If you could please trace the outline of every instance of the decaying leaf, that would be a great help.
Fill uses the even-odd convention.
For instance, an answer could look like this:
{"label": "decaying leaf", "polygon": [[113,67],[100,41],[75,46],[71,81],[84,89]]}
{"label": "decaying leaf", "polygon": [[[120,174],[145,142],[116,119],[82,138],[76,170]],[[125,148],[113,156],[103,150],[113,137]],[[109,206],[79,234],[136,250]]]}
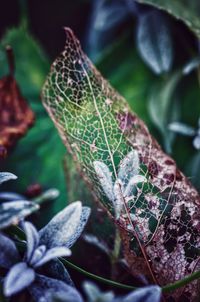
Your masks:
{"label": "decaying leaf", "polygon": [[[66,29],[67,40],[64,50],[52,65],[51,71],[47,79],[42,92],[42,99],[45,106],[59,131],[64,142],[76,162],[79,169],[96,197],[112,216],[120,230],[124,249],[124,253],[132,273],[143,273],[153,282],[162,285],[178,280],[198,269],[199,256],[198,251],[200,240],[199,231],[200,227],[199,220],[200,214],[199,209],[200,199],[197,192],[182,173],[178,170],[174,161],[163,152],[158,144],[150,134],[146,126],[130,109],[127,103],[102,77],[82,51],[79,43],[70,29]],[[114,184],[123,168],[127,170],[119,182],[118,193],[123,203],[123,210],[116,221],[115,216],[115,209],[109,196],[112,191],[108,190],[108,183],[105,191],[105,178],[100,181],[94,167],[94,162],[100,162],[104,170],[102,176],[109,178],[108,169]],[[185,287],[173,293],[173,297],[171,301],[181,299],[192,301],[197,297],[198,285],[196,280]],[[136,174],[141,175],[142,183],[136,183],[129,199],[124,198],[123,188]],[[133,160],[127,160],[131,153],[138,153],[138,161],[134,160],[138,170],[131,168]]]}
{"label": "decaying leaf", "polygon": [[28,106],[26,102],[22,96],[19,88],[15,80],[14,75],[14,68],[13,57],[11,48],[8,47],[7,50],[8,55],[8,59],[10,66],[10,74],[4,77],[0,81],[0,149],[8,149],[12,147],[17,141],[21,137],[25,134],[27,130],[33,123],[34,119],[34,115],[32,111]]}

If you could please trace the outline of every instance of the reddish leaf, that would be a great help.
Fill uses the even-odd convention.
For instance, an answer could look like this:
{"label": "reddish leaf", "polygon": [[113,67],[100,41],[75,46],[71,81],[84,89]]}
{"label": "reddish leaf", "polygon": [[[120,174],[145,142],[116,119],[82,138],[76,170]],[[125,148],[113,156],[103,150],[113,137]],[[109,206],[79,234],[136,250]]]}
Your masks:
{"label": "reddish leaf", "polygon": [[15,145],[19,138],[25,135],[28,128],[33,124],[34,118],[34,114],[32,110],[28,107],[27,103],[21,94],[18,86],[13,74],[14,72],[14,63],[12,51],[10,47],[7,47],[7,52],[10,70],[10,74],[4,77],[0,80],[0,151],[0,157],[5,157],[7,152],[6,150],[9,149]]}

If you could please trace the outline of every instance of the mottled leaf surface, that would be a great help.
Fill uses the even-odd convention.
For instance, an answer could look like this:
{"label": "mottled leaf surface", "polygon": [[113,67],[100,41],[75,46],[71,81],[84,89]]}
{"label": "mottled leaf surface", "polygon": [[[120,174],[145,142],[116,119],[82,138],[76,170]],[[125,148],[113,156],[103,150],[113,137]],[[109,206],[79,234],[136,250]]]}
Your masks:
{"label": "mottled leaf surface", "polygon": [[[119,189],[118,197],[122,199],[124,209],[120,213],[117,223],[120,229],[124,248],[124,254],[130,266],[130,270],[134,273],[144,273],[156,282],[162,285],[180,279],[197,268],[198,256],[199,228],[198,215],[199,195],[181,172],[177,168],[173,160],[166,155],[151,135],[143,122],[131,111],[126,102],[102,77],[82,51],[79,43],[70,30],[66,29],[67,38],[65,49],[52,65],[51,71],[43,88],[42,97],[45,106],[58,129],[63,140],[97,199],[99,199],[110,214],[114,216],[114,206],[108,197],[94,168],[94,161],[102,162],[109,170],[114,183],[118,179],[125,157],[133,151],[138,152],[139,164],[138,174],[144,177],[142,183],[136,184],[134,194],[127,199],[123,195],[123,191]],[[174,292],[174,297],[189,295],[192,299],[197,293],[197,282],[193,282],[183,290]],[[129,168],[122,185],[130,179]],[[131,173],[131,178],[135,175]]]}

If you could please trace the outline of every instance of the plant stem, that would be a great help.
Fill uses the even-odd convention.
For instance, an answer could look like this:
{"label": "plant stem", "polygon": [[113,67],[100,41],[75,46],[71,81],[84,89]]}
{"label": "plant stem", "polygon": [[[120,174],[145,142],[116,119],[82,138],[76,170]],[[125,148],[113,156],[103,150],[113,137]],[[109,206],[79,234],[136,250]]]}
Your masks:
{"label": "plant stem", "polygon": [[99,276],[91,273],[81,268],[70,262],[65,259],[61,258],[60,260],[61,260],[63,264],[73,269],[74,269],[79,272],[82,273],[90,278],[112,286],[129,290],[133,290],[138,288],[128,285],[127,285],[110,280]]}
{"label": "plant stem", "polygon": [[195,272],[190,275],[189,275],[182,279],[174,283],[169,284],[163,287],[162,289],[164,293],[173,291],[174,290],[184,286],[193,281],[199,278],[200,278],[200,271],[196,271],[198,272]]}
{"label": "plant stem", "polygon": [[[114,287],[122,288],[128,290],[135,290],[139,288],[117,282],[99,276],[91,273],[85,270],[66,260],[67,259],[60,258],[63,264],[81,273],[82,273],[92,279],[102,282],[102,283],[110,285]],[[163,287],[162,288],[163,293],[167,293],[177,289],[184,286],[193,281],[199,278],[200,278],[200,271],[198,271],[174,283],[167,285]]]}

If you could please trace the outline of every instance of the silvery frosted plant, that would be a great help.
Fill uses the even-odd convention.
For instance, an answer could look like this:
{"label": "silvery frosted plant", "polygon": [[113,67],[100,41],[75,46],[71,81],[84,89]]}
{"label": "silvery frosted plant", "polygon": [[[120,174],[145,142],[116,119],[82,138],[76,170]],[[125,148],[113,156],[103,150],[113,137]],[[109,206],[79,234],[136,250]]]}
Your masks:
{"label": "silvery frosted plant", "polygon": [[[20,195],[15,193],[5,192],[1,192],[0,195],[0,229],[6,228],[7,227],[12,224],[15,224],[25,217],[29,215],[39,209],[39,205],[35,203],[25,199],[24,197]],[[9,172],[0,172],[0,185],[5,182],[11,180],[16,180],[17,176]]]}
{"label": "silvery frosted plant", "polygon": [[112,174],[108,167],[105,163],[98,161],[94,161],[94,168],[105,194],[112,203],[115,210],[116,219],[119,219],[123,208],[125,203],[126,203],[134,197],[134,191],[138,183],[147,182],[145,176],[139,174],[140,163],[138,153],[135,149],[127,154],[120,164],[117,176],[117,178],[113,184]]}
{"label": "silvery frosted plant", "polygon": [[123,297],[115,297],[114,293],[112,291],[106,292],[104,292],[100,291],[98,287],[94,284],[90,282],[85,282],[84,285],[84,289],[87,296],[87,302],[139,302],[160,302],[161,300],[161,288],[158,286],[147,286],[136,290]]}
{"label": "silvery frosted plant", "polygon": [[170,130],[183,135],[193,137],[193,145],[195,149],[200,150],[200,119],[199,117],[197,128],[194,128],[186,124],[179,122],[174,122],[168,125]]}
{"label": "silvery frosted plant", "polygon": [[[36,301],[47,302],[52,300],[48,294],[52,292],[54,293],[61,292],[74,297],[74,301],[83,301],[78,293],[72,286],[72,282],[67,272],[57,257],[68,256],[72,253],[69,249],[75,242],[82,232],[90,214],[90,209],[87,207],[82,207],[82,203],[78,201],[71,204],[59,213],[42,229],[38,232],[32,224],[28,222],[23,222],[22,224],[26,235],[27,247],[24,257],[21,259],[14,242],[3,234],[0,234],[0,266],[8,270],[8,272],[3,282],[3,291],[5,296],[8,297],[18,293],[27,288],[35,300]],[[42,268],[48,261],[48,270],[51,278],[41,274]]]}

